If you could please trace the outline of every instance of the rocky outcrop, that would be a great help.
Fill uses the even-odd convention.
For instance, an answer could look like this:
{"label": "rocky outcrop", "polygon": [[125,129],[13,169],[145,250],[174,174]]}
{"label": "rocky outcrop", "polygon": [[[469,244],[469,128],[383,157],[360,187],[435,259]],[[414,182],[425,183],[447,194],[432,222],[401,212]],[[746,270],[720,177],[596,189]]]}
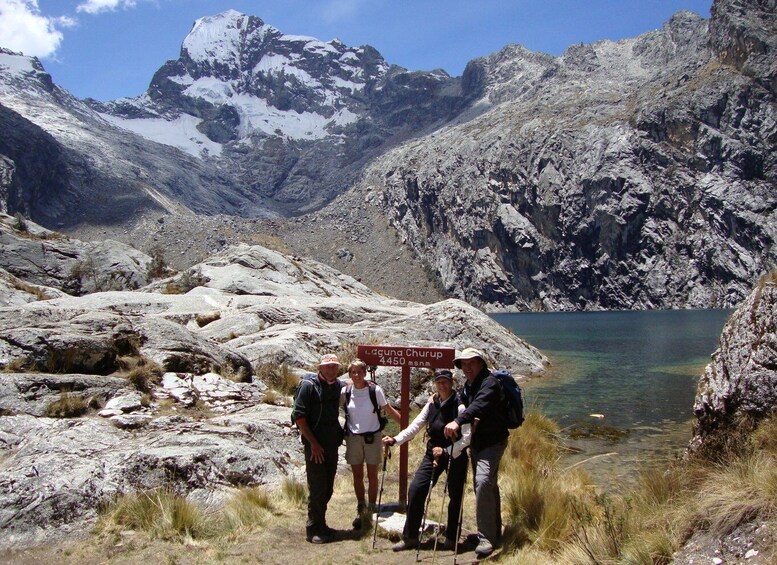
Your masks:
{"label": "rocky outcrop", "polygon": [[[473,344],[493,350],[494,361],[510,366],[519,374],[531,375],[543,372],[546,361],[541,355],[475,309],[459,301],[451,300],[428,306],[384,298],[346,275],[312,260],[284,255],[261,247],[243,245],[232,248],[172,278],[158,281],[135,293],[115,291],[41,301],[17,310],[0,311],[3,321],[0,340],[0,366],[16,363],[22,366],[60,372],[80,372],[108,374],[118,369],[118,358],[124,355],[141,355],[160,364],[165,370],[201,373],[215,368],[250,374],[252,365],[269,362],[302,367],[314,364],[321,351],[368,339],[420,344],[433,343],[459,348]],[[441,322],[431,332],[423,320],[430,317]]]}
{"label": "rocky outcrop", "polygon": [[[383,297],[353,279],[315,261],[286,255],[257,246],[235,246],[183,273],[134,291],[98,292],[79,297],[65,296],[0,308],[0,400],[0,528],[0,548],[25,546],[81,529],[96,517],[96,508],[118,494],[163,486],[210,503],[222,500],[234,487],[274,483],[303,473],[304,465],[289,418],[289,408],[266,404],[284,396],[268,392],[268,385],[251,377],[259,367],[284,365],[294,374],[314,368],[322,352],[333,351],[349,356],[357,342],[462,347],[473,345],[486,351],[492,364],[509,368],[520,377],[543,374],[548,362],[543,355],[479,311],[456,299],[427,306]],[[376,376],[392,399],[399,396],[398,371],[383,367]],[[159,365],[159,375],[139,382],[128,367]],[[64,408],[54,412],[53,404],[79,401],[82,417],[69,417]],[[429,375],[418,375],[414,396]]]}
{"label": "rocky outcrop", "polygon": [[52,541],[82,530],[96,518],[97,508],[119,494],[164,487],[211,504],[228,495],[229,488],[277,482],[301,468],[303,463],[289,419],[288,407],[248,406],[239,413],[198,421],[184,414],[157,418],[138,430],[124,430],[99,417],[56,419],[21,415],[0,417],[0,449],[4,454],[0,469],[0,525],[4,533],[0,544],[3,548],[28,546]]}
{"label": "rocky outcrop", "polygon": [[703,449],[706,441],[717,442],[723,435],[733,435],[739,425],[748,426],[767,416],[773,415],[777,409],[777,282],[773,273],[761,282],[730,318],[722,332],[720,347],[712,356],[712,362],[708,365],[699,381],[697,396],[694,405],[695,418],[694,437],[690,446],[691,451]]}
{"label": "rocky outcrop", "polygon": [[[148,269],[151,257],[125,244],[111,240],[95,242],[86,242],[66,237],[59,233],[53,232],[19,216],[15,218],[0,213],[0,244],[3,249],[2,267],[11,275],[27,283],[32,283],[26,291],[28,295],[32,293],[32,286],[47,287],[75,295],[107,290],[136,289],[149,283]],[[62,293],[40,289],[37,294],[50,298]],[[16,283],[17,290],[26,290],[20,283]]]}
{"label": "rocky outcrop", "polygon": [[49,405],[59,400],[63,394],[77,395],[90,407],[102,406],[112,398],[133,388],[126,378],[98,375],[35,373],[15,373],[7,372],[0,377],[0,414],[4,416],[15,415],[46,416]]}

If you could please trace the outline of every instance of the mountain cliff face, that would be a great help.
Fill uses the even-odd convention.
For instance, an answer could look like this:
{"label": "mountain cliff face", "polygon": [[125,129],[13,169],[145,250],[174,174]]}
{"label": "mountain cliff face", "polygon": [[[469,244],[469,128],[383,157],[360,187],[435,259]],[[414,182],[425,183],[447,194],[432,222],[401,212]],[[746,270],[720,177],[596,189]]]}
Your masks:
{"label": "mountain cliff face", "polygon": [[559,58],[537,55],[515,46],[469,64],[463,80],[480,88],[483,103],[495,106],[474,119],[397,148],[378,159],[365,174],[367,197],[382,207],[404,239],[437,273],[450,294],[491,309],[598,309],[732,306],[746,296],[755,276],[775,264],[777,237],[774,146],[777,139],[774,83],[776,28],[773,2],[716,2],[712,20],[707,21],[689,13],[679,13],[660,30],[630,40],[574,46]]}
{"label": "mountain cliff face", "polygon": [[[389,261],[374,261],[378,249],[397,246],[414,257],[413,273],[426,273],[444,293],[491,310],[551,310],[733,306],[745,296],[757,276],[775,264],[775,145],[777,130],[775,0],[717,0],[709,20],[681,11],[661,29],[632,39],[573,46],[558,58],[514,46],[470,63],[460,78],[440,72],[412,72],[389,64],[374,49],[284,34],[256,17],[231,11],[198,20],[182,45],[180,57],[161,66],[144,95],[104,104],[77,100],[55,85],[36,60],[0,52],[0,127],[15,134],[0,139],[0,207],[11,215],[18,210],[49,227],[92,230],[125,241],[169,244],[163,217],[201,216],[193,223],[207,241],[196,261],[230,242],[247,241],[260,231],[282,239],[297,252],[329,262],[352,275],[389,282],[380,291],[405,297],[407,284]],[[370,238],[325,229],[326,244],[310,241],[330,222],[362,226],[367,217]],[[198,248],[197,230],[181,239],[186,256]]]}

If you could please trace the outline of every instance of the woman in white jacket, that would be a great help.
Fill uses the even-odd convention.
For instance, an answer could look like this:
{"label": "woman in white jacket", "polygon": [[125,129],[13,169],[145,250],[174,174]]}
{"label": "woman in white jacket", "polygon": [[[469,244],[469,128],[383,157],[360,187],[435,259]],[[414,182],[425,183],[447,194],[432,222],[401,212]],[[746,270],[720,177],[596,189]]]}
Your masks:
{"label": "woman in white jacket", "polygon": [[425,502],[429,490],[436,483],[442,472],[448,469],[448,492],[450,497],[443,549],[453,549],[458,535],[458,525],[467,465],[467,457],[462,455],[470,440],[470,430],[468,424],[462,427],[460,438],[454,442],[445,437],[444,430],[447,423],[455,419],[465,408],[454,389],[452,372],[446,369],[440,369],[435,372],[434,376],[437,393],[432,396],[419,414],[408,427],[394,437],[383,437],[383,443],[388,446],[400,445],[410,440],[420,431],[425,428],[429,437],[426,452],[417,470],[409,488],[407,513],[402,540],[393,546],[394,552],[418,547]]}

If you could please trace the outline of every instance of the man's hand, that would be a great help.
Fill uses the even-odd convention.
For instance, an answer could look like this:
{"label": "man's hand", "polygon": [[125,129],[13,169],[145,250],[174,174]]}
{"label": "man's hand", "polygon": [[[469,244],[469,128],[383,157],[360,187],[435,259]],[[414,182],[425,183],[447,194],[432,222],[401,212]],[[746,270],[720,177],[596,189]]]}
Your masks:
{"label": "man's hand", "polygon": [[317,442],[311,444],[311,460],[318,464],[322,464],[325,458],[324,454],[324,450],[321,445]]}
{"label": "man's hand", "polygon": [[396,444],[396,441],[393,437],[389,436],[384,436],[382,440],[383,445],[387,447],[388,447],[392,446]]}
{"label": "man's hand", "polygon": [[444,430],[444,434],[446,438],[454,439],[458,438],[460,426],[456,421],[452,421],[446,425]]}
{"label": "man's hand", "polygon": [[434,447],[432,451],[433,459],[433,467],[437,467],[438,465],[439,459],[442,455],[444,452],[443,448],[439,447]]}

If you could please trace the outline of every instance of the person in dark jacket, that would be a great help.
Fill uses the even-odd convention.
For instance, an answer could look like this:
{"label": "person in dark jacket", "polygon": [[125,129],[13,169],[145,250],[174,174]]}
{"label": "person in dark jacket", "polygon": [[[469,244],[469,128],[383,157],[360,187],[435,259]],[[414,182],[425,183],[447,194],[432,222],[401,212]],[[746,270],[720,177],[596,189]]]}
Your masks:
{"label": "person in dark jacket", "polygon": [[445,433],[448,438],[455,438],[464,424],[471,424],[477,420],[472,435],[470,455],[473,472],[476,501],[476,519],[478,530],[478,544],[475,550],[477,557],[484,557],[492,553],[501,536],[502,525],[501,518],[501,503],[498,482],[498,472],[501,459],[507,446],[509,431],[507,425],[504,394],[498,381],[489,370],[482,352],[474,348],[467,348],[455,356],[454,365],[461,369],[467,379],[461,396],[467,408],[453,421],[446,425]]}
{"label": "person in dark jacket", "polygon": [[306,526],[306,537],[308,542],[320,544],[331,541],[334,531],[326,525],[326,511],[333,492],[338,460],[338,449],[343,439],[343,431],[338,419],[340,397],[342,384],[338,378],[340,364],[336,355],[328,354],[322,357],[318,367],[317,378],[303,379],[294,406],[294,419],[301,434],[304,448],[308,489],[308,516]]}
{"label": "person in dark jacket", "polygon": [[448,438],[445,434],[445,425],[455,419],[465,409],[454,389],[452,372],[447,369],[440,369],[435,372],[434,379],[437,393],[433,395],[413,422],[396,436],[383,438],[384,445],[401,445],[410,440],[420,431],[425,428],[429,437],[425,454],[409,487],[407,513],[401,541],[393,546],[394,552],[418,547],[425,503],[430,488],[436,483],[443,471],[447,469],[451,457],[449,473],[447,479],[449,499],[447,523],[443,548],[453,550],[458,532],[458,521],[462,499],[466,471],[467,459],[462,453],[469,443],[469,425],[463,425],[461,437]]}

